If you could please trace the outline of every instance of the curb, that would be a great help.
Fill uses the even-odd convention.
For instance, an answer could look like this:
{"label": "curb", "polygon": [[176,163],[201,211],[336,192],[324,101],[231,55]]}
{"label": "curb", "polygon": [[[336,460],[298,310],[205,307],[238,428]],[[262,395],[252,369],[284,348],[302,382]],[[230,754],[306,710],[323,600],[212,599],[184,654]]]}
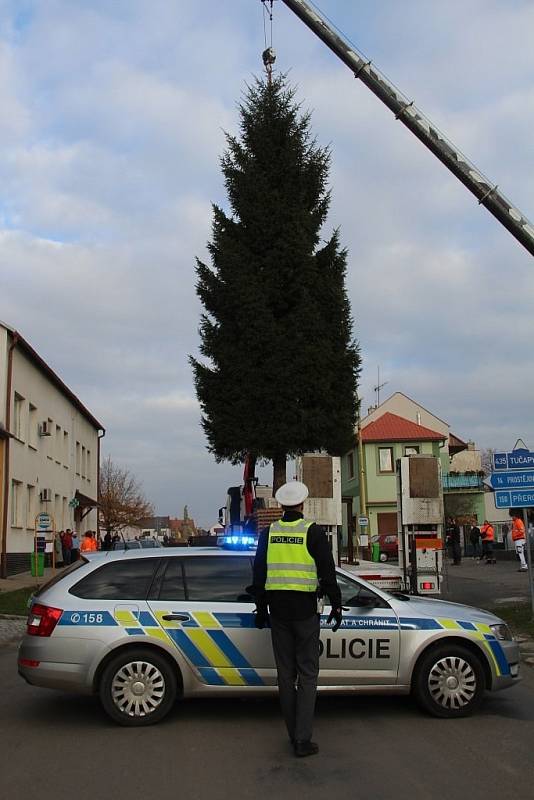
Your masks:
{"label": "curb", "polygon": [[2,614],[0,614],[0,621],[1,619],[12,620],[25,620],[27,619],[27,615],[21,616],[23,615]]}

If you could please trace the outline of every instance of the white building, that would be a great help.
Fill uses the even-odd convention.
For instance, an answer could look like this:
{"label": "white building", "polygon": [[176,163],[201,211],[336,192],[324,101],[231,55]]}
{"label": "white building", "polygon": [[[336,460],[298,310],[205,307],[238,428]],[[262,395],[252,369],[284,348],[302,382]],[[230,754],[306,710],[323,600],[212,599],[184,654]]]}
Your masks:
{"label": "white building", "polygon": [[80,532],[97,529],[97,506],[100,439],[105,432],[103,427],[24,338],[20,333],[0,322],[0,576],[30,569],[29,553],[33,550],[35,515],[45,511],[53,516],[56,530],[71,528]]}

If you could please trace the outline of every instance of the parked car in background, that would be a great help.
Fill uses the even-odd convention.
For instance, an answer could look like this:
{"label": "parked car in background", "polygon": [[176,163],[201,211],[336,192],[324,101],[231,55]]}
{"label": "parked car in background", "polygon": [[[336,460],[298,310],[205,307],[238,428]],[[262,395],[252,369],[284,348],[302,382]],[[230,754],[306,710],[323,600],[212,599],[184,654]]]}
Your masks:
{"label": "parked car in background", "polygon": [[156,538],[149,537],[130,540],[120,540],[112,543],[112,550],[131,550],[155,548],[160,548],[163,546]]}
{"label": "parked car in background", "polygon": [[371,539],[374,541],[378,541],[380,548],[380,561],[385,562],[392,558],[398,558],[398,534],[381,534]]}

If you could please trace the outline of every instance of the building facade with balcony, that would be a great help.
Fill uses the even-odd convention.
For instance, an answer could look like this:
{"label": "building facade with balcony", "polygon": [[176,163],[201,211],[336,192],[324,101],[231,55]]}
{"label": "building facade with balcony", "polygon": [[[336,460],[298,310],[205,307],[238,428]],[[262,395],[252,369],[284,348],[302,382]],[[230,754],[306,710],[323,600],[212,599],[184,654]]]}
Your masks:
{"label": "building facade with balcony", "polygon": [[[455,516],[466,526],[477,517],[481,523],[484,517],[484,490],[480,454],[471,443],[464,442],[449,431],[449,425],[403,393],[397,392],[368,414],[361,422],[361,446],[358,448],[358,436],[355,437],[355,447],[342,459],[343,541],[348,546],[349,535],[358,532],[357,520],[362,510],[362,494],[365,499],[365,508],[369,523],[367,532],[372,536],[397,532],[397,491],[395,465],[398,458],[415,454],[433,455],[441,460],[445,516]],[[363,455],[360,463],[359,451]]]}
{"label": "building facade with balcony", "polygon": [[71,528],[81,532],[97,529],[97,506],[100,441],[105,429],[21,334],[4,323],[0,323],[0,574],[4,577],[9,574],[30,569],[29,553],[34,549],[35,516],[40,512],[48,512],[53,517],[55,530]]}

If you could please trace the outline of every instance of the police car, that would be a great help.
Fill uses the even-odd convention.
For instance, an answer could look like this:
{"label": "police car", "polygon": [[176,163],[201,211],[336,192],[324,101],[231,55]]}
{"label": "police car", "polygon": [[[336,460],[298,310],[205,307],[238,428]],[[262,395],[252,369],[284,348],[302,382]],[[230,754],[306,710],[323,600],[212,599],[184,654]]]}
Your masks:
{"label": "police car", "polygon": [[[93,554],[90,559],[83,558],[44,586],[33,599],[25,635],[18,654],[19,674],[31,685],[98,695],[106,712],[118,723],[131,726],[152,724],[166,716],[178,697],[266,694],[276,692],[276,673],[269,630],[254,627],[253,601],[244,588],[251,583],[254,552],[206,548],[186,548],[178,550],[124,551]],[[495,691],[512,685],[518,680],[519,649],[505,623],[490,613],[462,605],[383,591],[339,568],[337,576],[345,609],[341,628],[334,634],[327,625],[328,607],[321,616],[319,692],[413,694],[422,707],[437,717],[467,716],[478,707],[486,690]]]}

